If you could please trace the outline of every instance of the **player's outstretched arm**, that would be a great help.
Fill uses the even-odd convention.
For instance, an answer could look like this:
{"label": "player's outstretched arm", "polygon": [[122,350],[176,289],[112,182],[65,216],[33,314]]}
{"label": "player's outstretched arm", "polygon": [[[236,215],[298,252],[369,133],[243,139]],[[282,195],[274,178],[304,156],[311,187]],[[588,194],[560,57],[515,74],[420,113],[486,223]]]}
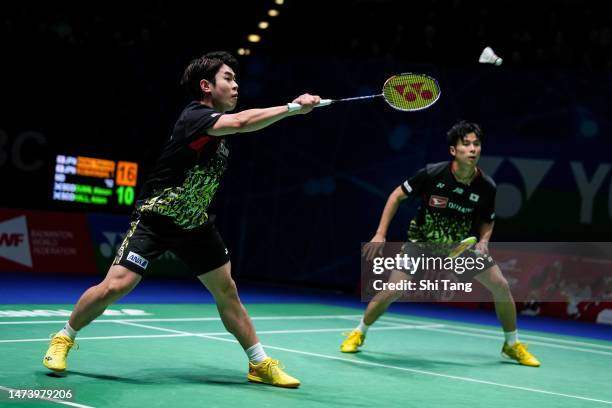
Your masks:
{"label": "player's outstretched arm", "polygon": [[316,95],[304,94],[294,100],[293,103],[301,104],[303,108],[289,113],[287,105],[278,106],[260,109],[251,109],[232,114],[224,114],[219,119],[206,133],[212,136],[223,136],[231,134],[257,131],[270,125],[284,118],[295,115],[308,113],[320,102],[320,97]]}

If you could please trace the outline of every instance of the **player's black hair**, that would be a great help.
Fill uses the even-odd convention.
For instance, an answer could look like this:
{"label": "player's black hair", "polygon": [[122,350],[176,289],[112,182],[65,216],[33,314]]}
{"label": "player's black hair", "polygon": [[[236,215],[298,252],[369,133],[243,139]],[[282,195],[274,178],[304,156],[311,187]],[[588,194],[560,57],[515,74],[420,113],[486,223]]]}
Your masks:
{"label": "player's black hair", "polygon": [[482,142],[483,137],[483,133],[481,128],[478,124],[465,121],[466,120],[461,120],[452,126],[447,133],[447,140],[449,146],[456,146],[458,142],[464,138],[467,134],[471,133],[475,133],[476,137]]}
{"label": "player's black hair", "polygon": [[202,57],[192,60],[186,68],[181,79],[181,83],[195,99],[202,100],[204,96],[200,86],[200,80],[205,79],[215,85],[215,76],[223,64],[228,65],[237,75],[238,63],[235,57],[229,53],[224,51],[217,51],[204,54]]}

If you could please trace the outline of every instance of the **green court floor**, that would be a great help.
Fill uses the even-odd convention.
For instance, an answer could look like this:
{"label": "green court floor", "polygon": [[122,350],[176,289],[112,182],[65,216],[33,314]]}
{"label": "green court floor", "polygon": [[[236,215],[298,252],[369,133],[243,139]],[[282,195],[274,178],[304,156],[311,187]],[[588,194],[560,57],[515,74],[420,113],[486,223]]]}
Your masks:
{"label": "green court floor", "polygon": [[[72,305],[0,305],[0,406],[55,407],[62,405],[83,407],[373,407],[592,407],[612,405],[612,342],[521,330],[521,337],[542,362],[541,368],[523,367],[500,358],[501,331],[493,327],[393,314],[388,314],[370,329],[367,340],[361,352],[349,355],[340,353],[341,333],[353,329],[363,310],[315,304],[247,305],[267,354],[282,361],[288,372],[302,381],[302,387],[294,391],[246,382],[246,358],[241,348],[223,328],[214,305],[121,305],[111,307],[114,314],[105,315],[80,332],[78,339],[79,349],[71,350],[67,372],[61,375],[51,374],[41,363],[47,347],[49,334],[60,330]],[[11,399],[11,389],[60,389],[73,391],[73,399],[52,401]],[[14,316],[7,311],[38,310],[34,316]]]}

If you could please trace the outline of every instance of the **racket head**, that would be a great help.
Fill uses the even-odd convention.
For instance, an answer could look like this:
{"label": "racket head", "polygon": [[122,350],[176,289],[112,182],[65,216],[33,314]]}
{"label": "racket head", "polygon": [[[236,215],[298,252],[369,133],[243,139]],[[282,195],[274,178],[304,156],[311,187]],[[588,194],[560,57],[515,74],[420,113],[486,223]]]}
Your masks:
{"label": "racket head", "polygon": [[477,238],[473,236],[469,236],[471,237],[466,238],[460,242],[457,246],[450,251],[447,257],[450,258],[455,258],[462,254],[465,251],[477,243]]}
{"label": "racket head", "polygon": [[384,82],[382,94],[386,102],[395,109],[401,111],[416,111],[428,108],[434,104],[439,98],[441,94],[441,90],[437,81],[428,75],[415,73],[402,73],[391,77]]}

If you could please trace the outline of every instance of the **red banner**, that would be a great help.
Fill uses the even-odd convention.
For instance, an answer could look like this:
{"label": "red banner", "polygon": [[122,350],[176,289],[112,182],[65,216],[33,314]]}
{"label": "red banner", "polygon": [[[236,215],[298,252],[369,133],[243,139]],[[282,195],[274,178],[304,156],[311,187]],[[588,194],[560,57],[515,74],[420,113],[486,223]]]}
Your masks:
{"label": "red banner", "polygon": [[15,272],[25,271],[32,272],[48,272],[96,274],[96,268],[89,229],[86,214],[22,210],[18,209],[0,209],[0,271]]}

